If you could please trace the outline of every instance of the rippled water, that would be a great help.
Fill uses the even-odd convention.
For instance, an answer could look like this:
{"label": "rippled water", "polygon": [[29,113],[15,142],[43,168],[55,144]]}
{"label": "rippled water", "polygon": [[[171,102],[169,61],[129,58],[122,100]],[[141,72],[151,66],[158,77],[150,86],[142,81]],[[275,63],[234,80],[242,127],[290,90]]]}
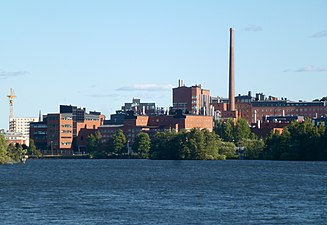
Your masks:
{"label": "rippled water", "polygon": [[230,161],[163,161],[141,160],[29,160],[27,164],[5,165],[0,166],[0,224],[327,224],[327,162]]}

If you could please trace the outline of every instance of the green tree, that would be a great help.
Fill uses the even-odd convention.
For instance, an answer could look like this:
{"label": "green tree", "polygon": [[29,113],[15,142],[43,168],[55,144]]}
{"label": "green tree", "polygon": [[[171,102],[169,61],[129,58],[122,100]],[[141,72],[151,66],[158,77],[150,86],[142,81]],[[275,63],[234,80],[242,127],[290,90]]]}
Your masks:
{"label": "green tree", "polygon": [[222,159],[226,158],[230,159],[234,159],[238,157],[236,153],[236,147],[234,143],[232,142],[220,142],[218,146],[218,152],[220,156],[224,156],[223,157]]}
{"label": "green tree", "polygon": [[215,130],[216,134],[217,134],[224,140],[222,141],[233,142],[235,138],[234,135],[234,119],[230,118],[228,118],[228,119],[224,121],[220,121],[215,123]]}
{"label": "green tree", "polygon": [[174,138],[173,140],[175,143],[177,147],[176,151],[178,152],[176,157],[178,158],[176,159],[190,159],[190,149],[188,143],[189,138],[188,136],[188,132],[185,130],[181,130]]}
{"label": "green tree", "polygon": [[247,159],[263,159],[263,153],[265,145],[264,140],[262,139],[247,139],[243,138],[240,143],[240,146],[245,147],[245,153],[244,157]]}
{"label": "green tree", "polygon": [[139,154],[142,157],[149,158],[149,153],[151,146],[151,142],[150,138],[148,134],[143,132],[140,132],[136,137],[132,146],[132,148],[134,152]]}
{"label": "green tree", "polygon": [[[221,141],[218,135],[205,129],[201,130],[197,128],[194,128],[189,131],[182,130],[179,133],[167,131],[165,132],[157,133],[152,140],[151,155],[151,159],[176,159],[199,160],[225,159],[227,157],[222,154],[218,154],[219,146],[222,147]],[[232,142],[233,150],[221,152],[224,153],[228,153],[233,152],[235,156],[235,146]],[[233,155],[231,154],[227,154],[228,156]],[[220,149],[223,151],[223,148]]]}
{"label": "green tree", "polygon": [[126,149],[126,142],[127,144],[126,138],[122,130],[120,129],[114,133],[112,140],[113,146],[113,152],[119,155],[122,155]]}
{"label": "green tree", "polygon": [[240,146],[239,143],[240,143],[242,139],[246,139],[250,138],[251,132],[250,128],[246,120],[241,118],[240,117],[237,121],[234,131],[234,137],[235,143],[239,146]]}
{"label": "green tree", "polygon": [[23,153],[23,149],[21,145],[17,143],[15,144],[11,143],[11,145],[10,143],[7,149],[8,155],[13,161],[18,162],[21,160]]}
{"label": "green tree", "polygon": [[31,156],[39,157],[42,156],[41,152],[37,149],[34,143],[34,141],[35,140],[31,139],[30,138],[29,145],[27,148],[27,154]]}
{"label": "green tree", "polygon": [[321,146],[319,146],[319,140],[322,134],[318,127],[315,127],[309,119],[306,119],[305,121],[301,123],[293,122],[288,126],[288,129],[290,133],[291,138],[290,145],[294,150],[295,147],[296,152],[293,150],[297,155],[297,159],[302,160],[315,160],[319,159],[318,157],[319,153],[321,150]]}
{"label": "green tree", "polygon": [[218,135],[214,132],[210,132],[206,129],[201,131],[204,133],[205,141],[205,155],[204,159],[208,160],[209,159],[218,159],[219,156],[218,151],[218,147],[220,142],[221,142]]}
{"label": "green tree", "polygon": [[100,146],[101,146],[101,137],[102,139],[101,133],[97,131],[97,132],[93,133],[95,134],[90,134],[87,139],[87,148],[89,152],[93,152],[98,151]]}
{"label": "green tree", "polygon": [[200,131],[201,130],[197,128],[193,128],[188,134],[188,146],[190,150],[190,159],[196,159],[194,160],[201,159],[205,159],[206,152],[205,145],[205,140],[204,133]]}
{"label": "green tree", "polygon": [[7,142],[2,134],[0,134],[0,164],[8,163],[12,161],[8,155],[8,154],[7,150],[8,146]]}
{"label": "green tree", "polygon": [[174,131],[163,131],[165,132],[160,132],[156,133],[152,140],[151,145],[150,157],[153,159],[165,159],[163,160],[179,159],[179,152],[178,146],[180,146],[176,142],[177,133]]}
{"label": "green tree", "polygon": [[235,119],[229,118],[228,119],[224,121],[216,122],[215,127],[215,132],[221,137],[223,141],[228,142],[233,142],[237,145],[239,146],[239,144],[244,137],[246,139],[251,138],[255,138],[255,136],[251,131],[250,127],[245,119],[239,118],[237,120],[235,125],[234,120]]}
{"label": "green tree", "polygon": [[283,137],[279,132],[271,132],[269,136],[267,137],[265,142],[264,159],[275,160],[280,160],[283,153],[283,157],[287,158],[294,157],[290,154],[289,145],[290,145],[288,132],[287,134],[286,132]]}
{"label": "green tree", "polygon": [[309,119],[306,119],[303,123],[294,122],[290,123],[284,130],[282,134],[275,133],[270,135],[266,140],[265,152],[265,158],[269,159],[286,160],[321,160],[326,159],[324,152],[325,145],[324,140],[325,134],[325,130],[322,126],[315,127]]}

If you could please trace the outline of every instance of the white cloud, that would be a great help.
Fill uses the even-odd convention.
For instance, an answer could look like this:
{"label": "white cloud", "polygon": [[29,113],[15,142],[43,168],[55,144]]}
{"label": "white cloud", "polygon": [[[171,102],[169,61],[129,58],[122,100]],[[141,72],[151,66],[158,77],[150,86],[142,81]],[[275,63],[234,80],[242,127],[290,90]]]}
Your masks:
{"label": "white cloud", "polygon": [[160,91],[171,90],[173,87],[173,85],[167,84],[132,84],[134,85],[125,86],[121,87],[115,90],[120,91]]}
{"label": "white cloud", "polygon": [[327,68],[318,68],[312,65],[311,65],[295,70],[295,72],[327,72]]}
{"label": "white cloud", "polygon": [[260,26],[254,25],[249,25],[241,30],[244,30],[242,31],[255,32],[259,32],[263,30],[264,29]]}
{"label": "white cloud", "polygon": [[12,77],[23,76],[28,74],[28,72],[24,71],[15,71],[11,72],[0,70],[0,79],[8,79],[6,78]]}
{"label": "white cloud", "polygon": [[321,31],[319,32],[318,32],[312,35],[313,38],[323,38],[327,37],[327,31]]}
{"label": "white cloud", "polygon": [[115,94],[91,94],[89,95],[88,96],[88,97],[95,98],[100,98],[113,97],[117,97],[121,95]]}

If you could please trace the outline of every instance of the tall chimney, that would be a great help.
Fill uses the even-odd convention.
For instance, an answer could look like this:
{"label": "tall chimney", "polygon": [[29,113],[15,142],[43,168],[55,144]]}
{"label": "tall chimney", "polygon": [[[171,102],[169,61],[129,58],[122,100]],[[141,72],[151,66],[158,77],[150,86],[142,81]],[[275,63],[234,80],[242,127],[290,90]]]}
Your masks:
{"label": "tall chimney", "polygon": [[235,91],[234,82],[234,45],[234,32],[232,28],[230,28],[230,49],[229,68],[229,111],[235,111],[235,99],[234,95]]}

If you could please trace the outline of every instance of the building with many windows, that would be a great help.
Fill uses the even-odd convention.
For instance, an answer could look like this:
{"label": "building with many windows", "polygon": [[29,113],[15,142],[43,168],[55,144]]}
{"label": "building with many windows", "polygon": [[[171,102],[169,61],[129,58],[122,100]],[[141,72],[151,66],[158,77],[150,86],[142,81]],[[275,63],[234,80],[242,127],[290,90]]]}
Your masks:
{"label": "building with many windows", "polygon": [[[251,96],[251,92],[249,92],[248,95],[239,95],[235,97],[235,104],[237,117],[243,118],[247,120],[249,124],[253,123],[257,123],[258,120],[263,121],[268,117],[275,116],[301,116],[305,118],[318,118],[322,117],[327,116],[327,101],[314,101],[310,102],[300,101],[291,101],[285,98],[280,99],[276,97],[270,96],[266,96],[261,93],[257,93],[255,97]],[[219,114],[221,118],[226,118],[230,117],[227,110],[228,101],[217,101],[210,103]]]}
{"label": "building with many windows", "polygon": [[100,113],[101,112],[91,111],[87,114],[85,108],[77,108],[76,106],[60,105],[60,113],[51,113],[46,115],[44,121],[36,123],[32,123],[30,131],[31,131],[30,137],[33,139],[37,148],[41,149],[44,154],[53,154],[70,155],[74,153],[80,151],[79,141],[78,140],[81,129],[97,130],[99,126],[103,125],[104,120],[105,116]]}
{"label": "building with many windows", "polygon": [[[12,118],[10,122],[10,126],[8,136],[10,132],[10,136],[13,137],[13,135],[18,137],[19,136],[21,140],[24,140],[24,144],[29,145],[29,137],[30,123],[39,121],[39,118],[35,117],[15,117],[17,118]],[[16,134],[16,135],[13,134],[17,133]],[[18,142],[23,142],[21,141],[20,141]]]}
{"label": "building with many windows", "polygon": [[186,87],[183,80],[179,80],[179,82],[178,87],[174,88],[173,89],[173,105],[172,109],[173,113],[177,110],[182,110],[183,113],[197,115],[211,115],[210,106],[211,100],[210,95],[210,91],[208,90],[202,89],[201,85],[195,85],[190,87]]}
{"label": "building with many windows", "polygon": [[129,144],[132,145],[136,136],[141,132],[145,132],[152,136],[158,132],[161,132],[169,130],[171,131],[173,130],[177,132],[181,130],[189,130],[194,128],[213,130],[213,121],[212,116],[193,115],[187,114],[183,114],[179,113],[175,115],[167,115],[145,116],[141,115],[137,116],[130,116],[126,117],[123,124],[107,125],[103,125],[98,128],[104,141],[110,140],[114,134],[117,130],[121,129],[125,135]]}

